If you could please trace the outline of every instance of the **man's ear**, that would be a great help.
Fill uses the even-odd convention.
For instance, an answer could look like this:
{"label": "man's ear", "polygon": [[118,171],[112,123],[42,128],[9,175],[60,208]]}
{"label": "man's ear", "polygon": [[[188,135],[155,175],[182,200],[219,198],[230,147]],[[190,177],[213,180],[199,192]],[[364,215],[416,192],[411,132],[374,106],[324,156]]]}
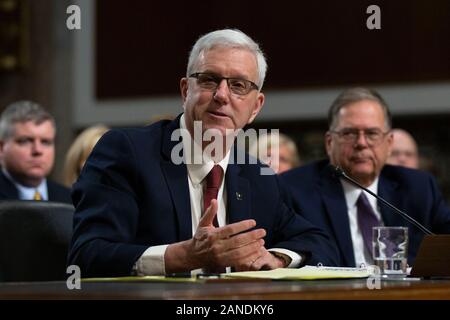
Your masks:
{"label": "man's ear", "polygon": [[186,99],[188,92],[188,78],[183,77],[180,81],[180,89],[181,95],[183,102],[183,104],[186,100]]}
{"label": "man's ear", "polygon": [[324,138],[325,147],[328,157],[331,158],[331,150],[332,136],[330,132],[328,130],[325,134],[325,140]]}
{"label": "man's ear", "polygon": [[0,140],[0,163],[1,163],[3,159],[4,147],[5,144],[3,140]]}
{"label": "man's ear", "polygon": [[248,124],[250,124],[256,117],[261,110],[264,104],[265,98],[264,94],[260,92],[259,92],[256,100],[250,117],[247,123]]}
{"label": "man's ear", "polygon": [[393,131],[389,132],[386,138],[387,139],[388,151],[388,156],[390,155],[392,150],[394,139],[394,137],[392,132]]}

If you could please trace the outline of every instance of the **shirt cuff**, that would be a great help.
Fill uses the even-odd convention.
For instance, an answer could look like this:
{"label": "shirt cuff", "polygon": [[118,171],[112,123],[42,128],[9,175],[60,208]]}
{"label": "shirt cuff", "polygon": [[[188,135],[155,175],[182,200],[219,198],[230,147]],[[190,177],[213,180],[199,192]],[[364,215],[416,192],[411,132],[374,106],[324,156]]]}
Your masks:
{"label": "shirt cuff", "polygon": [[168,245],[160,245],[158,246],[153,246],[148,248],[141,256],[136,262],[133,269],[136,269],[136,276],[159,275],[165,275],[165,268],[164,255]]}
{"label": "shirt cuff", "polygon": [[299,267],[302,261],[302,256],[297,253],[287,249],[279,248],[272,248],[267,250],[270,252],[276,252],[288,256],[291,260],[288,266],[285,267],[287,268],[295,268]]}

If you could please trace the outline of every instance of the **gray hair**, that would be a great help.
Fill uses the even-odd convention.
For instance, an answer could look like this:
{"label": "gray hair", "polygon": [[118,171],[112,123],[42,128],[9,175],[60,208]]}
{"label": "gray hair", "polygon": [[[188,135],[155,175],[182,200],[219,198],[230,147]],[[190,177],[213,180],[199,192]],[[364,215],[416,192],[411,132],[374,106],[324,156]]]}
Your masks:
{"label": "gray hair", "polygon": [[338,115],[341,109],[346,106],[350,104],[364,100],[370,100],[379,103],[382,108],[384,115],[386,129],[390,130],[392,127],[392,118],[391,113],[387,104],[378,92],[372,89],[365,88],[361,87],[354,87],[356,88],[351,88],[344,91],[338,96],[332,104],[329,110],[328,115],[328,120],[329,130],[336,128]]}
{"label": "gray hair", "polygon": [[8,105],[1,115],[0,122],[0,140],[4,140],[14,135],[14,125],[17,123],[21,123],[31,121],[38,125],[46,121],[50,121],[55,129],[56,130],[55,120],[49,113],[38,104],[33,101],[18,101]]}
{"label": "gray hair", "polygon": [[186,76],[189,77],[194,71],[200,55],[214,48],[220,47],[223,48],[239,48],[248,50],[254,54],[256,58],[258,70],[258,79],[256,82],[260,91],[263,85],[267,69],[267,63],[264,54],[257,43],[244,33],[242,31],[235,29],[224,29],[211,32],[200,37],[194,45],[190,53],[188,63]]}

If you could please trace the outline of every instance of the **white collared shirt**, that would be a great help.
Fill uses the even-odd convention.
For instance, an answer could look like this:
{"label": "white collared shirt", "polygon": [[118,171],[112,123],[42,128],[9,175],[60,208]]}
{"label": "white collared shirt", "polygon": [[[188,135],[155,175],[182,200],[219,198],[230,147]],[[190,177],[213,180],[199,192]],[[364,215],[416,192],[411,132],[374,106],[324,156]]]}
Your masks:
{"label": "white collared shirt", "polygon": [[[203,190],[205,187],[205,178],[215,164],[213,160],[205,155],[201,164],[193,164],[187,163],[188,179],[189,191],[191,208],[192,230],[192,234],[195,234],[204,209],[203,206]],[[165,274],[164,255],[168,245],[150,246],[137,261],[135,267],[138,275],[152,275]],[[224,158],[216,164],[221,166],[223,170],[223,177],[218,193],[218,208],[217,217],[219,226],[223,226],[227,224],[226,207],[227,194],[225,186],[225,177],[230,155],[229,150]],[[274,248],[269,250],[285,254],[291,258],[291,262],[288,267],[294,268],[299,266],[301,262],[301,257],[295,252],[285,249]],[[180,119],[180,129],[187,130],[185,122],[184,113]],[[182,140],[184,150],[191,147],[186,143],[195,143],[191,136],[191,141]],[[201,272],[201,268],[191,271],[195,274]],[[227,268],[227,273],[231,269]]]}
{"label": "white collared shirt", "polygon": [[47,185],[45,177],[37,187],[31,187],[25,186],[21,184],[13,178],[5,168],[1,168],[5,176],[14,184],[18,191],[18,196],[20,200],[34,200],[34,196],[36,191],[40,193],[42,201],[43,200],[48,200],[48,192]]}
{"label": "white collared shirt", "polygon": [[[212,169],[216,163],[205,153],[201,164],[194,164],[185,162],[187,166],[190,200],[191,208],[192,230],[192,234],[195,234],[196,230],[201,218],[202,214],[207,208],[203,208],[203,191],[206,186],[205,178]],[[218,207],[217,218],[219,226],[223,226],[226,225],[226,206],[227,194],[224,181],[231,151],[228,151],[224,158],[216,165],[220,165],[223,171],[223,176],[217,197],[218,201]],[[185,123],[184,113],[180,119],[180,128],[183,130],[187,130]],[[189,143],[183,139],[183,149],[186,150],[187,148],[186,144]],[[190,143],[194,143],[192,139]]]}
{"label": "white collared shirt", "polygon": [[[356,267],[360,267],[363,263],[367,266],[373,264],[372,253],[368,251],[364,244],[363,237],[358,225],[357,214],[357,208],[356,203],[362,191],[360,188],[356,187],[341,179],[341,181],[344,191],[346,201],[352,241]],[[381,214],[377,204],[377,199],[371,195],[366,193],[367,198],[373,210],[375,215],[382,225],[382,215]],[[367,188],[374,193],[378,195],[378,176],[373,183]]]}

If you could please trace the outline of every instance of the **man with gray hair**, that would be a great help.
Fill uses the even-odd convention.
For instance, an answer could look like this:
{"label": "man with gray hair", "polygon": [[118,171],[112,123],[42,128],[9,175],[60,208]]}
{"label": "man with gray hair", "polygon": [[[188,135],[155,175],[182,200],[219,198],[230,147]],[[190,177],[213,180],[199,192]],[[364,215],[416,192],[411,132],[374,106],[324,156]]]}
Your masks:
{"label": "man with gray hair", "polygon": [[46,178],[52,169],[54,161],[54,142],[56,130],[54,118],[39,105],[30,101],[19,101],[8,106],[3,112],[0,119],[0,160],[1,164],[0,181],[0,200],[16,199],[25,200],[46,200],[59,202],[72,203],[69,189]]}
{"label": "man with gray hair", "polygon": [[[179,80],[184,112],[172,121],[161,121],[144,128],[119,130],[111,130],[102,137],[87,160],[83,171],[73,190],[74,203],[76,207],[74,218],[74,232],[69,255],[69,264],[79,265],[83,277],[138,275],[155,275],[190,272],[216,272],[271,269],[282,267],[297,267],[308,264],[334,265],[337,258],[335,249],[323,232],[287,208],[282,199],[276,175],[260,175],[262,164],[236,163],[234,144],[228,145],[226,139],[234,140],[234,134],[255,118],[264,104],[264,95],[261,91],[266,71],[265,59],[258,45],[241,31],[228,29],[210,32],[198,39],[190,54],[186,76]],[[214,142],[225,142],[212,153],[206,153],[213,142],[205,137],[214,131]],[[192,145],[194,158],[200,155],[201,162],[191,162]],[[177,162],[181,151],[184,162]]]}
{"label": "man with gray hair", "polygon": [[435,180],[431,175],[421,171],[385,164],[391,150],[393,139],[391,130],[392,126],[391,115],[386,103],[376,91],[364,88],[351,88],[340,94],[329,109],[329,129],[325,136],[325,145],[329,160],[322,160],[297,169],[291,170],[280,177],[291,193],[287,202],[300,214],[327,231],[339,248],[341,257],[340,266],[352,267],[372,264],[372,227],[381,225],[392,226],[408,226],[409,233],[408,263],[412,265],[421,241],[424,235],[421,230],[407,222],[400,216],[383,205],[378,205],[377,200],[360,189],[335,176],[329,164],[340,167],[344,172],[362,185],[390,202],[436,233],[450,233],[450,212],[444,202]]}

